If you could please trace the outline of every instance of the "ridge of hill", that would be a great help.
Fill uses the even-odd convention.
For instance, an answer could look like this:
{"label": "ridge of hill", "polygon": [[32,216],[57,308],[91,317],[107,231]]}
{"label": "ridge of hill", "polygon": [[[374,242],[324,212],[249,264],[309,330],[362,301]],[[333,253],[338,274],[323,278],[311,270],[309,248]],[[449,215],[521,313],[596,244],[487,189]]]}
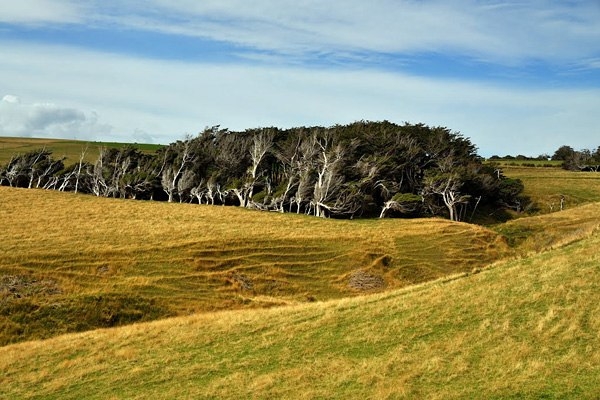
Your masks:
{"label": "ridge of hill", "polygon": [[[411,287],[372,295],[268,309],[219,312],[182,317],[106,330],[99,330],[7,346],[0,349],[0,383],[4,398],[152,398],[422,398],[437,399],[460,398],[566,398],[597,399],[600,377],[600,259],[597,251],[600,241],[597,227],[571,237],[570,243],[543,252],[496,263],[478,273],[457,275]],[[596,204],[580,213],[598,212]]]}

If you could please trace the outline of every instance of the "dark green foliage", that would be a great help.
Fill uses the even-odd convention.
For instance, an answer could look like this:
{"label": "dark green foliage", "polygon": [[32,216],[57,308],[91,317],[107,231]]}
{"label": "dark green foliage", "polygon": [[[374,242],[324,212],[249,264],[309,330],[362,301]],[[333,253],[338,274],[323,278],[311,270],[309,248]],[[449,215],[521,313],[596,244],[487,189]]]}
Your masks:
{"label": "dark green foliage", "polygon": [[[47,187],[62,190],[76,190],[101,196],[231,205],[284,212],[288,211],[324,217],[422,216],[440,215],[463,221],[480,206],[519,209],[521,186],[494,172],[492,167],[483,165],[474,145],[467,138],[444,127],[430,127],[423,124],[395,124],[388,121],[377,122],[359,121],[351,124],[328,127],[300,127],[283,130],[274,127],[250,129],[240,132],[233,132],[216,126],[206,129],[195,137],[189,137],[161,148],[153,155],[145,154],[133,146],[101,150],[98,160],[92,165],[80,163],[52,176],[53,184]],[[25,185],[31,161],[23,162],[19,156],[3,169],[0,178],[12,185]],[[49,151],[43,156],[51,162]]]}
{"label": "dark green foliage", "polygon": [[571,147],[565,145],[556,150],[551,160],[558,160],[563,161],[562,165],[564,169],[575,171],[589,171],[596,172],[600,171],[600,146],[595,150],[585,149],[577,151]]}
{"label": "dark green foliage", "polygon": [[565,145],[563,145],[556,150],[552,157],[552,160],[561,161],[565,161],[573,157],[575,151],[572,147]]}

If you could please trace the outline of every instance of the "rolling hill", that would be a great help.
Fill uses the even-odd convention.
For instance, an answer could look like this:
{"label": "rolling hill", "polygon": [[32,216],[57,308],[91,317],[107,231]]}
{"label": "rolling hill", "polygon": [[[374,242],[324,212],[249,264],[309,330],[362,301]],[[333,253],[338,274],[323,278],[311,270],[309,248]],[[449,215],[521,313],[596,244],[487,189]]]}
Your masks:
{"label": "rolling hill", "polygon": [[504,237],[488,228],[440,219],[420,220],[328,220],[301,215],[260,212],[237,208],[111,199],[61,192],[0,187],[0,252],[4,255],[0,265],[0,344],[79,331],[206,311],[239,308],[252,308],[340,298],[370,292],[394,289],[482,267],[511,253]]}
{"label": "rolling hill", "polygon": [[593,228],[571,243],[542,253],[495,263],[478,273],[456,275],[410,287],[372,295],[257,310],[221,311],[103,330],[60,336],[49,340],[21,343],[0,348],[0,383],[4,398],[233,398],[422,398],[437,399],[460,398],[557,398],[596,399],[600,383],[600,261],[597,251],[600,241],[598,230]]}
{"label": "rolling hill", "polygon": [[[505,167],[505,174],[523,179],[527,192],[540,207],[540,214],[486,227],[438,219],[326,220],[303,215],[268,213],[238,208],[99,198],[90,195],[0,187],[0,398],[379,398],[597,398],[600,385],[600,260],[596,252],[600,241],[600,176],[548,168]],[[564,211],[556,212],[560,196],[566,198]]]}

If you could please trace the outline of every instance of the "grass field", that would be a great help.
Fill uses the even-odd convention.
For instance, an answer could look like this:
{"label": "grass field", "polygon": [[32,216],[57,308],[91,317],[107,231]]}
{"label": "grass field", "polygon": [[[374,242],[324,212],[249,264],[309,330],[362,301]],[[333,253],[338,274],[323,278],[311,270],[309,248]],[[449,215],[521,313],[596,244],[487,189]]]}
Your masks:
{"label": "grass field", "polygon": [[177,315],[233,308],[252,308],[338,298],[375,291],[389,290],[479,268],[508,255],[512,251],[500,235],[484,227],[442,220],[326,220],[302,215],[269,213],[236,208],[98,198],[89,195],[0,187],[0,254],[0,344]]}
{"label": "grass field", "polygon": [[525,167],[548,168],[562,168],[563,160],[528,160],[506,159],[489,159],[485,162],[487,163],[495,165],[502,167]]}
{"label": "grass field", "polygon": [[[600,205],[600,174],[567,172],[557,168],[526,168],[504,167],[505,175],[522,179],[527,193],[539,206],[538,214],[487,227],[436,219],[396,220],[327,220],[301,215],[260,212],[237,208],[98,198],[89,195],[0,187],[0,399],[37,398],[320,398],[423,398],[434,399],[465,398],[598,399],[600,383]],[[559,212],[560,196],[565,196],[564,210]]]}
{"label": "grass field", "polygon": [[333,398],[399,399],[404,398],[450,399],[455,398],[509,399],[598,399],[600,376],[600,260],[598,253],[600,238],[597,230],[568,245],[526,258],[500,262],[476,274],[456,276],[407,288],[374,295],[270,309],[221,312],[183,317],[107,330],[102,330],[13,345],[0,348],[0,398],[74,399],[85,398],[205,398],[209,399],[270,398],[302,399]]}
{"label": "grass field", "polygon": [[[0,166],[7,164],[13,155],[22,154],[45,147],[47,149],[52,150],[54,158],[66,157],[65,164],[68,165],[78,162],[82,151],[86,149],[85,161],[94,162],[98,157],[100,147],[117,148],[124,147],[128,143],[96,142],[90,142],[74,140],[54,139],[24,138],[0,137]],[[146,152],[155,152],[161,145],[146,144],[133,144],[140,150]]]}
{"label": "grass field", "polygon": [[502,170],[506,176],[513,178],[518,178],[523,181],[525,188],[524,194],[528,196],[534,201],[539,213],[545,213],[557,211],[560,209],[561,196],[564,196],[564,209],[573,208],[583,204],[594,202],[600,200],[600,173],[590,172],[576,172],[564,170],[559,168],[507,167]]}

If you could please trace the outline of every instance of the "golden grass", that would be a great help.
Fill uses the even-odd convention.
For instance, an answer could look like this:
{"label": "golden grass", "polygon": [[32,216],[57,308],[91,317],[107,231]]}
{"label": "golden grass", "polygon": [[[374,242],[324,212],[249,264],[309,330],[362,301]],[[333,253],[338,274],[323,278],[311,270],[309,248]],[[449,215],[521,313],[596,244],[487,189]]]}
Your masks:
{"label": "golden grass", "polygon": [[596,202],[558,212],[513,220],[493,227],[494,229],[506,237],[509,243],[516,251],[521,256],[539,252],[559,247],[587,237],[600,229],[600,203]]}
{"label": "golden grass", "polygon": [[[482,267],[509,254],[510,250],[501,236],[486,228],[439,219],[425,220],[326,220],[300,215],[266,213],[230,207],[216,207],[97,198],[87,195],[0,187],[0,254],[0,277],[17,277],[25,283],[16,288],[7,288],[0,304],[0,344],[62,333],[219,309],[269,307],[274,305],[339,298],[364,293],[364,288],[377,291],[394,289]],[[371,278],[380,284],[374,287],[350,285],[357,276]],[[54,290],[43,289],[50,284]]]}
{"label": "golden grass", "polygon": [[448,399],[453,398],[551,398],[596,399],[600,384],[600,260],[597,250],[600,245],[600,235],[592,235],[570,245],[524,259],[500,262],[479,273],[458,279],[448,278],[381,294],[263,310],[216,312],[98,331],[67,335],[48,340],[25,343],[0,348],[0,384],[4,398],[172,398],[284,398],[288,399],[341,398],[395,399],[400,398]]}

